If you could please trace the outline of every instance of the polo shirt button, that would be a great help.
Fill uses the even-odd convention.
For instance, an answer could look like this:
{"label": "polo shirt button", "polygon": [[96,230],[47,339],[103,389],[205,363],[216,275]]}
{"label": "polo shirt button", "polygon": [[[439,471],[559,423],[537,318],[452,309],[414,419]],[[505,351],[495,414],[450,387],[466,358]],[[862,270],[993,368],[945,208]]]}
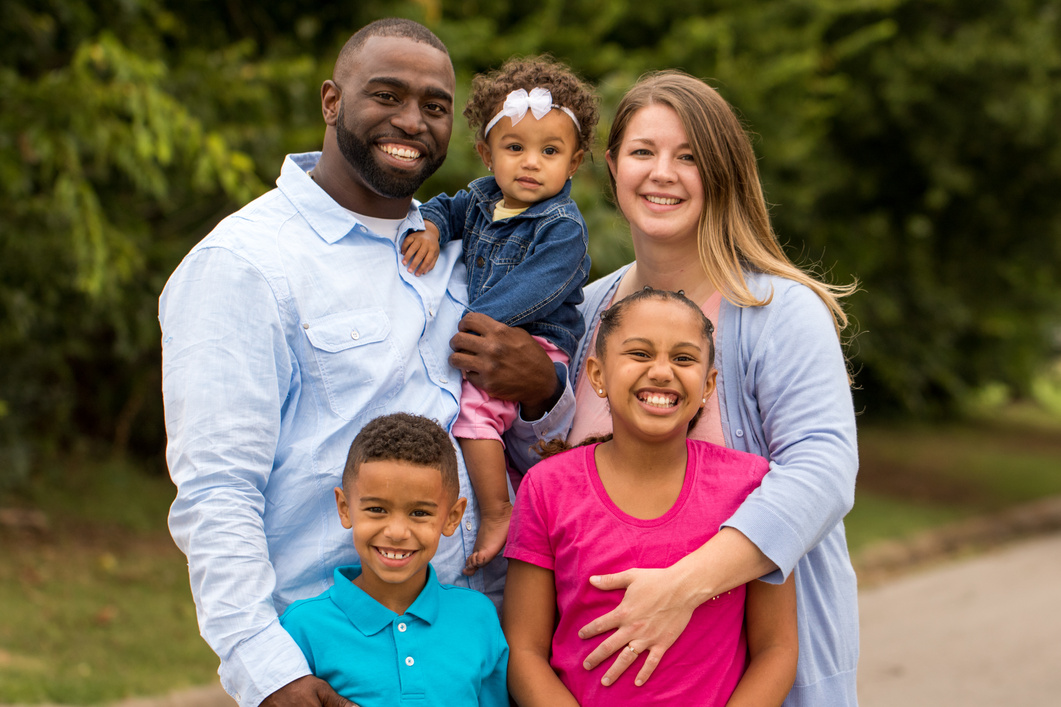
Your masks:
{"label": "polo shirt button", "polygon": [[738,438],[743,437],[744,434],[742,429],[736,429],[735,434]]}
{"label": "polo shirt button", "polygon": [[399,623],[397,627],[400,632],[405,632],[407,629],[407,625],[403,622],[404,623]]}
{"label": "polo shirt button", "polygon": [[413,666],[414,664],[414,660],[412,656],[408,656],[405,660],[406,665],[409,666]]}
{"label": "polo shirt button", "polygon": [[483,257],[479,255],[476,259],[475,263],[477,267],[482,267],[485,265],[485,261]]}

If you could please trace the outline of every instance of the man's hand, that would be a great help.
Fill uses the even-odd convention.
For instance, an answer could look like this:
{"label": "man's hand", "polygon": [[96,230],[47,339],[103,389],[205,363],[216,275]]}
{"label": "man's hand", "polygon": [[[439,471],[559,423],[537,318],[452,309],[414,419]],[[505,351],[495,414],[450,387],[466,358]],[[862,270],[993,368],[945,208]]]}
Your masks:
{"label": "man's hand", "polygon": [[438,228],[430,222],[425,222],[425,231],[416,231],[408,233],[401,246],[401,251],[403,255],[402,264],[407,266],[408,271],[418,276],[425,274],[434,268],[440,252]]}
{"label": "man's hand", "polygon": [[523,329],[503,325],[483,314],[472,312],[464,316],[458,326],[458,332],[451,340],[450,344],[455,353],[450,356],[450,364],[463,371],[469,381],[495,398],[518,402],[522,405],[524,419],[537,419],[547,412],[559,390],[559,383],[553,362],[538,343]]}
{"label": "man's hand", "polygon": [[260,707],[358,707],[355,703],[351,702],[337,694],[328,683],[313,676],[305,676],[290,683],[271,694],[261,703]]}

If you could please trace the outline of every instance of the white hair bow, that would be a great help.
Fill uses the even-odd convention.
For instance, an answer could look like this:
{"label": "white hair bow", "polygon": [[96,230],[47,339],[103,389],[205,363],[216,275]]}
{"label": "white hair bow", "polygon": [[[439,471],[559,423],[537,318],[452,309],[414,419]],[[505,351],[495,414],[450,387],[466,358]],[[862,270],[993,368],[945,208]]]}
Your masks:
{"label": "white hair bow", "polygon": [[490,121],[484,129],[484,138],[503,117],[510,117],[513,126],[524,118],[529,109],[536,120],[540,120],[554,108],[561,110],[574,121],[577,133],[581,131],[579,122],[572,111],[568,108],[554,104],[551,93],[547,88],[535,87],[529,93],[523,88],[514,90],[507,95],[501,110]]}

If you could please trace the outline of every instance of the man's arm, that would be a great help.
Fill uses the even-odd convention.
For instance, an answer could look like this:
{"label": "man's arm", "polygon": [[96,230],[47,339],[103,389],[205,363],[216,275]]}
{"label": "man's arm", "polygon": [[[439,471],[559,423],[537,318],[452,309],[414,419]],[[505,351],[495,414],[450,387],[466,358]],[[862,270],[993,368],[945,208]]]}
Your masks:
{"label": "man's arm", "polygon": [[244,707],[255,707],[268,695],[310,673],[302,652],[280,625],[271,595],[276,583],[264,529],[265,499],[263,494],[272,468],[280,429],[280,413],[294,366],[284,336],[275,295],[256,268],[224,249],[204,248],[189,255],[170,280],[159,302],[163,339],[163,386],[168,440],[167,459],[178,492],[168,520],[175,541],[188,557],[190,578],[202,634],[221,660],[222,685]]}

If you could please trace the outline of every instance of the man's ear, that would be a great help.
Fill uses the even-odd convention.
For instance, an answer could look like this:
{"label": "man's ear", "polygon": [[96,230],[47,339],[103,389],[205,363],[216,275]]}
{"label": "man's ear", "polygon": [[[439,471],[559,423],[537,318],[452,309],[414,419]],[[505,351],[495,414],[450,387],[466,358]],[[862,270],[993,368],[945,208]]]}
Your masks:
{"label": "man's ear", "polygon": [[341,89],[330,79],[322,83],[321,92],[322,112],[325,124],[334,127],[338,119],[338,115],[341,102]]}
{"label": "man's ear", "polygon": [[444,525],[442,530],[442,534],[448,537],[453,535],[459,524],[464,514],[468,502],[466,497],[459,497],[449,511]]}

